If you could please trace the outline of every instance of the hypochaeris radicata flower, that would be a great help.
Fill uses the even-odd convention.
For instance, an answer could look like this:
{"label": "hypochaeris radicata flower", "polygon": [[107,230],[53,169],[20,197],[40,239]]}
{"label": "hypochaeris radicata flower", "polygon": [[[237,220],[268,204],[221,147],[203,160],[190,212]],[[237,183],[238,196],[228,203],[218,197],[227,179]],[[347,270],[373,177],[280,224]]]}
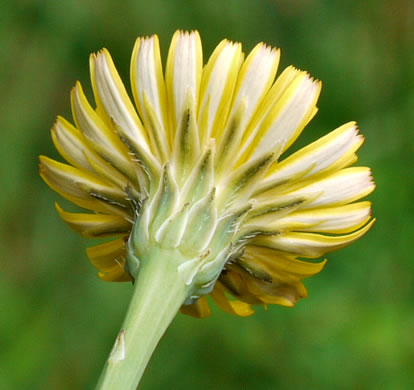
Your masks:
{"label": "hypochaeris radicata flower", "polygon": [[289,66],[275,80],[280,52],[260,42],[245,58],[240,44],[222,40],[204,66],[200,39],[197,32],[185,33],[178,30],[172,39],[164,75],[157,36],[138,39],[133,50],[130,73],[133,101],[128,95],[109,54],[105,49],[90,57],[91,78],[96,109],[88,102],[79,83],[73,88],[71,98],[74,125],[59,116],[52,130],[52,140],[68,165],[42,156],[40,160],[40,175],[53,190],[80,207],[92,211],[87,213],[70,213],[56,205],[59,214],[70,227],[86,237],[114,239],[87,249],[87,254],[102,279],[109,281],[130,281],[136,279],[144,262],[153,261],[155,248],[172,262],[179,276],[189,288],[181,312],[201,317],[209,315],[208,295],[225,311],[244,316],[253,313],[251,305],[278,304],[291,307],[307,293],[301,280],[320,272],[327,260],[316,262],[302,259],[315,259],[351,243],[366,233],[372,225],[370,201],[359,202],[375,188],[369,168],[349,167],[357,161],[356,152],[364,141],[355,123],[351,121],[284,159],[284,154],[316,113],[321,83],[305,72]]}

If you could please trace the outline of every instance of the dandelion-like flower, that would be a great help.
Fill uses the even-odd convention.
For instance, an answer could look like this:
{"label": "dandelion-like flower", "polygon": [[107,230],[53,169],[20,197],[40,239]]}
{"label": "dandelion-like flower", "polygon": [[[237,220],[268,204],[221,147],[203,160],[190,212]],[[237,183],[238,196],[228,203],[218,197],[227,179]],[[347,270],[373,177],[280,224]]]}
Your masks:
{"label": "dandelion-like flower", "polygon": [[53,190],[77,205],[94,213],[70,213],[55,205],[61,217],[70,227],[86,237],[115,239],[87,249],[87,254],[102,279],[109,281],[132,281],[147,286],[149,278],[139,278],[145,268],[170,270],[176,283],[181,283],[185,292],[177,304],[185,314],[201,317],[209,314],[207,294],[225,311],[245,316],[253,313],[252,305],[278,304],[290,307],[307,294],[301,279],[317,274],[326,263],[305,261],[298,258],[313,259],[350,244],[367,232],[372,225],[370,201],[356,202],[370,193],[375,188],[369,168],[349,167],[357,161],[356,152],[364,141],[354,122],[348,123],[284,159],[283,154],[292,144],[316,113],[321,84],[305,72],[289,66],[275,79],[281,52],[260,42],[245,58],[240,44],[224,40],[219,44],[203,67],[201,42],[197,32],[186,33],[178,31],[172,39],[164,76],[157,36],[138,39],[133,50],[130,73],[133,102],[128,95],[108,52],[104,49],[90,58],[91,77],[96,109],[91,106],[78,82],[72,91],[71,99],[74,125],[59,116],[52,130],[53,143],[68,165],[41,156],[40,170],[42,177]]}

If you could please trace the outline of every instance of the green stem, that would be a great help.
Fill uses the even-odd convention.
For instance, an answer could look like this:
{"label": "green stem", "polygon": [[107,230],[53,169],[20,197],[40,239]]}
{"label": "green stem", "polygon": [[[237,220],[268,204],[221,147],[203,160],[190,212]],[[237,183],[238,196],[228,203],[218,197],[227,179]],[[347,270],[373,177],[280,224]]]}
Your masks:
{"label": "green stem", "polygon": [[192,286],[187,286],[177,272],[177,266],[181,257],[178,251],[154,248],[149,255],[142,261],[135,284],[134,292],[122,327],[102,373],[96,389],[101,390],[111,390],[115,389],[124,390],[136,389],[148,362],[159,341],[178,311],[180,307],[190,294]]}

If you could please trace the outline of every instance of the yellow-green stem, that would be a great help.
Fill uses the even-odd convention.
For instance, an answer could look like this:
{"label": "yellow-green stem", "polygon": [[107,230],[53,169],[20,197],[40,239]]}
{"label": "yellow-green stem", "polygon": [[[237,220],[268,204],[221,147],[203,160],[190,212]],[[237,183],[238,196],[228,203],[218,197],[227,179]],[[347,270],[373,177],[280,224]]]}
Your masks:
{"label": "yellow-green stem", "polygon": [[177,272],[177,258],[181,257],[179,251],[153,248],[147,257],[142,260],[136,281],[133,295],[123,324],[102,373],[97,386],[97,390],[127,390],[136,389],[148,362],[159,341],[183,303],[189,296],[191,292],[191,286],[187,286]]}

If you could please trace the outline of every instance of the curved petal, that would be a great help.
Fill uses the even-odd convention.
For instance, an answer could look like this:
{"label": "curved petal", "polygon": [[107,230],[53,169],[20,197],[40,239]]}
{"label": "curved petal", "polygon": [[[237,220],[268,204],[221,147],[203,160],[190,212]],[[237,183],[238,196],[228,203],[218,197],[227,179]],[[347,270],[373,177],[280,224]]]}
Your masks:
{"label": "curved petal", "polygon": [[114,203],[118,202],[122,204],[124,203],[126,196],[124,191],[106,182],[97,176],[69,165],[61,163],[44,156],[40,156],[41,169],[42,173],[59,186],[61,190],[73,196],[81,198],[90,196],[106,200],[110,203]]}
{"label": "curved petal", "polygon": [[227,268],[225,275],[220,276],[221,282],[230,293],[239,299],[250,304],[278,304],[284,306],[290,307],[294,306],[299,299],[307,297],[307,292],[300,279],[291,279],[285,282],[277,279],[276,277],[271,281],[265,281],[255,276],[238,266],[232,265]]}
{"label": "curved petal", "polygon": [[131,222],[120,216],[103,214],[95,214],[75,213],[65,212],[56,202],[55,204],[56,208],[61,218],[76,232],[88,238],[98,238],[116,236],[128,234],[131,230],[132,226]]}
{"label": "curved petal", "polygon": [[269,89],[274,79],[277,69],[280,55],[279,50],[271,48],[260,42],[250,53],[241,67],[235,89],[232,103],[228,120],[224,131],[215,133],[218,149],[217,157],[220,159],[221,166],[233,166],[238,161],[235,157],[240,149],[240,144],[247,126]]}
{"label": "curved petal", "polygon": [[295,197],[302,197],[306,199],[314,199],[303,205],[304,209],[311,208],[332,207],[354,202],[370,194],[375,188],[375,184],[372,177],[371,170],[366,167],[349,167],[333,173],[328,172],[326,175],[322,175],[316,179],[311,178],[308,180],[296,180],[257,195],[256,198],[265,203],[271,199],[281,201]]}
{"label": "curved petal", "polygon": [[111,213],[129,218],[130,211],[125,204],[119,202],[124,202],[126,194],[122,192],[116,187],[111,186],[95,176],[68,165],[57,162],[44,156],[40,156],[40,175],[45,182],[56,192],[75,204],[87,209],[105,213]]}
{"label": "curved petal", "polygon": [[116,122],[125,132],[131,138],[135,138],[145,150],[149,150],[149,147],[144,129],[141,122],[138,117],[131,101],[127,93],[110,55],[106,48],[102,50],[90,58],[91,79],[96,102],[99,109],[99,113],[105,116],[108,123]]}
{"label": "curved petal", "polygon": [[56,148],[65,160],[75,167],[88,171],[93,174],[101,175],[106,179],[117,185],[120,189],[128,186],[128,180],[116,169],[104,160],[95,152],[93,147],[83,135],[78,130],[62,117],[58,117],[56,122],[51,131],[52,139]]}
{"label": "curved petal", "polygon": [[358,129],[354,121],[340,127],[334,131],[298,151],[286,159],[280,162],[275,164],[271,167],[267,176],[260,186],[259,192],[273,188],[280,184],[286,183],[295,179],[298,175],[302,180],[323,172],[342,169],[354,158],[356,150],[361,146],[364,140],[363,136],[358,133]]}
{"label": "curved petal", "polygon": [[102,244],[87,248],[86,251],[87,255],[91,262],[99,271],[98,276],[102,279],[108,281],[131,281],[132,279],[129,274],[125,271],[124,267],[126,256],[125,238],[121,238]]}
{"label": "curved petal", "polygon": [[134,97],[137,108],[147,130],[154,150],[159,160],[163,163],[167,160],[170,154],[170,146],[168,125],[166,93],[160,54],[159,41],[157,35],[147,38],[138,38],[135,44],[131,61],[131,84]]}
{"label": "curved petal", "polygon": [[365,167],[352,167],[343,169],[320,180],[316,181],[291,193],[297,195],[308,195],[322,193],[315,200],[304,206],[304,208],[313,208],[323,206],[329,206],[340,205],[353,202],[362,198],[370,194],[375,188],[375,184],[372,177],[371,170]]}
{"label": "curved petal", "polygon": [[277,236],[264,237],[264,236],[253,239],[252,244],[254,245],[267,247],[285,253],[308,258],[316,258],[320,257],[326,253],[339,249],[348,245],[360,238],[369,230],[375,221],[373,220],[362,228],[350,234],[337,236],[327,236],[311,233],[303,233],[291,232]]}
{"label": "curved petal", "polygon": [[[267,115],[260,118],[260,121],[249,137],[244,143],[248,146],[245,152],[242,148],[243,155],[240,161],[245,161],[250,158],[254,158],[259,155],[277,149],[280,154],[285,150],[293,143],[316,112],[316,104],[320,93],[321,87],[320,81],[312,79],[306,72],[299,72],[289,85],[286,87],[277,100],[273,100],[274,105],[269,111]],[[280,88],[276,82],[274,88],[276,89]]]}
{"label": "curved petal", "polygon": [[215,137],[222,129],[226,122],[236,82],[243,57],[240,43],[234,43],[224,39],[215,49],[209,59],[203,71],[200,92],[199,112],[198,114],[200,130],[200,138],[203,144],[211,137]]}
{"label": "curved petal", "polygon": [[250,305],[244,302],[236,300],[231,300],[226,297],[224,288],[221,286],[220,282],[217,282],[213,290],[210,294],[211,297],[218,306],[224,311],[230,314],[237,315],[243,317],[249,316],[255,313],[253,309],[252,309]]}
{"label": "curved petal", "polygon": [[97,113],[91,107],[83,91],[80,83],[77,83],[71,93],[71,101],[73,117],[77,126],[93,147],[98,154],[105,160],[111,163],[118,170],[123,173],[134,182],[136,181],[137,171],[139,168],[131,159],[128,155],[129,151],[113,130],[109,128]]}
{"label": "curved petal", "polygon": [[356,230],[366,224],[371,217],[371,202],[360,202],[342,206],[317,209],[312,209],[297,211],[276,221],[272,225],[273,229],[278,227],[282,231],[292,230],[306,232],[317,232],[335,234],[339,234],[348,233]]}
{"label": "curved petal", "polygon": [[170,130],[171,132],[170,137],[173,146],[177,130],[182,126],[185,119],[184,113],[189,110],[195,114],[196,112],[196,103],[199,97],[199,93],[202,71],[202,50],[200,37],[197,31],[188,32],[178,31],[173,36],[168,55],[166,69],[166,79],[167,97],[169,104]]}
{"label": "curved petal", "polygon": [[269,276],[270,280],[277,279],[286,282],[310,277],[320,272],[324,267],[326,263],[326,260],[316,263],[302,261],[295,258],[295,257],[283,255],[270,248],[256,246],[254,245],[247,245],[245,250],[241,259],[241,265],[254,275],[255,273],[260,279],[260,274],[264,274]]}
{"label": "curved petal", "polygon": [[245,99],[248,107],[244,125],[248,124],[260,103],[261,103],[272,84],[275,77],[279,62],[280,56],[280,52],[278,49],[269,47],[263,43],[259,43],[249,54],[241,68],[234,93],[230,117],[237,110],[240,103]]}
{"label": "curved petal", "polygon": [[153,156],[146,132],[139,118],[114,65],[111,57],[107,50],[104,49],[97,54],[91,56],[90,61],[91,77],[95,98],[99,111],[100,115],[106,118],[106,123],[111,125],[119,134],[130,149],[150,171],[156,172],[160,172],[160,164],[154,156]]}

